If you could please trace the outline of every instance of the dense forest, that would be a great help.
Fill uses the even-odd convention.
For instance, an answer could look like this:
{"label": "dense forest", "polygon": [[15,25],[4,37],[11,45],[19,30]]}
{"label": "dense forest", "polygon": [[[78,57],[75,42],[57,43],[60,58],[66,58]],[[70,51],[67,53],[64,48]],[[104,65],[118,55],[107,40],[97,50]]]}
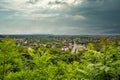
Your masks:
{"label": "dense forest", "polygon": [[115,41],[109,41],[108,39],[104,38],[100,39],[100,41],[96,43],[94,42],[90,42],[86,44],[86,49],[82,50],[78,52],[71,53],[71,51],[70,50],[64,51],[60,49],[56,48],[52,48],[43,46],[42,45],[38,46],[31,46],[33,47],[29,49],[28,47],[22,46],[18,46],[16,43],[16,39],[7,38],[4,38],[0,39],[0,80],[120,80],[120,42],[119,40]]}

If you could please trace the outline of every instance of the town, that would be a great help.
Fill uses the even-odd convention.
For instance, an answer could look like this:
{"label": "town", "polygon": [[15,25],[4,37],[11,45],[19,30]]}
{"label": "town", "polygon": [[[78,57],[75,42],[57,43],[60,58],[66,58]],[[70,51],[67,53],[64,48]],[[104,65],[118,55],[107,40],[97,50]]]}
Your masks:
{"label": "town", "polygon": [[90,43],[99,43],[102,38],[107,38],[107,40],[112,41],[118,41],[120,38],[120,36],[118,35],[110,36],[112,35],[108,36],[110,35],[105,36],[99,35],[87,35],[81,36],[83,35],[79,36],[65,35],[64,36],[62,35],[1,35],[0,38],[5,38],[5,36],[9,36],[11,38],[15,39],[16,41],[17,46],[23,46],[27,48],[29,49],[27,50],[32,50],[33,47],[36,47],[43,46],[47,48],[56,48],[60,50],[66,51],[70,51],[72,54],[75,53],[80,53],[81,51],[86,49],[89,42]]}

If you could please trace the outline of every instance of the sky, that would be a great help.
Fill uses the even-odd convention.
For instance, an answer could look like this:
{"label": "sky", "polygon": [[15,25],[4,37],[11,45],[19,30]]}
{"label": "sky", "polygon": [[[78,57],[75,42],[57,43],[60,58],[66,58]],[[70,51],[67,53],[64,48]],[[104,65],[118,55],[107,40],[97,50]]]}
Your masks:
{"label": "sky", "polygon": [[120,0],[0,0],[0,34],[46,34],[65,35],[90,35],[109,34],[120,34]]}

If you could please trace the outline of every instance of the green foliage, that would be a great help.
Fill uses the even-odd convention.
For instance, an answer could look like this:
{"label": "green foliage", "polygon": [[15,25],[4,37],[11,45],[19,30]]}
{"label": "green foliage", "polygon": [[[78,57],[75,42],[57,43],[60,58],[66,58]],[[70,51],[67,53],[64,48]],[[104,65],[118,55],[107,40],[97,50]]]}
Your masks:
{"label": "green foliage", "polygon": [[1,40],[0,45],[0,60],[1,58],[0,63],[0,79],[4,79],[4,78],[8,73],[12,72],[16,72],[21,70],[22,66],[22,62],[20,57],[20,53],[19,55],[18,50],[15,44],[14,40],[13,40],[6,38],[5,40]]}
{"label": "green foliage", "polygon": [[[35,47],[36,46],[31,46],[31,49],[29,49],[25,47],[17,47],[15,43],[15,40],[7,38],[6,39],[2,39],[0,42],[0,80],[119,80],[120,78],[120,47],[118,44],[117,46],[115,42],[109,42],[105,39],[101,40],[101,42],[97,44],[95,43],[90,43],[88,44],[88,48],[84,51],[83,51],[81,55],[75,54],[71,54],[71,52],[69,51],[61,51],[60,49],[56,48],[47,48],[43,46],[39,46]],[[96,49],[96,45],[99,45],[100,48],[97,50]]]}

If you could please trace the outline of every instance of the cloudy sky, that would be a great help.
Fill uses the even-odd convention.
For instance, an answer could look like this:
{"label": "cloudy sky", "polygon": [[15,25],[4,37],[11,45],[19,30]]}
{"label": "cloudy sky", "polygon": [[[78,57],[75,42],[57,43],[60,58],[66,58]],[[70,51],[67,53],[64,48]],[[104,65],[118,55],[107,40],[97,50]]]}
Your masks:
{"label": "cloudy sky", "polygon": [[62,35],[66,34],[71,35],[91,34],[120,34],[120,0],[0,0],[0,34],[58,34]]}

